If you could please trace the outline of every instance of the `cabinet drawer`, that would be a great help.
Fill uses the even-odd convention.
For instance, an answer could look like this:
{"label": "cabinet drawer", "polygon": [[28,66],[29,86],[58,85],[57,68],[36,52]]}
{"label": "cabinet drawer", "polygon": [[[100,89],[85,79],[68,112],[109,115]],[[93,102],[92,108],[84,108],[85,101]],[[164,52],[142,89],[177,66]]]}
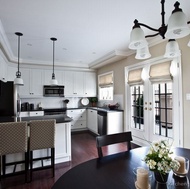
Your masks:
{"label": "cabinet drawer", "polygon": [[69,115],[70,114],[80,114],[85,112],[87,110],[85,109],[74,109],[72,110],[67,110],[67,114]]}
{"label": "cabinet drawer", "polygon": [[29,112],[29,116],[44,116],[44,111],[31,111],[33,112]]}
{"label": "cabinet drawer", "polygon": [[86,128],[86,121],[77,121],[75,122],[71,122],[71,129],[77,129],[82,128]]}

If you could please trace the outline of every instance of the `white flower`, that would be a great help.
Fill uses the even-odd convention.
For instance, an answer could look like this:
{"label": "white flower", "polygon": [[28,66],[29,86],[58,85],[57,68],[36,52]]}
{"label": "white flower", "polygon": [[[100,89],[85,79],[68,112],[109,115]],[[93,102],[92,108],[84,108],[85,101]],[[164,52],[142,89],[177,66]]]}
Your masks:
{"label": "white flower", "polygon": [[162,172],[160,173],[167,173],[172,170],[178,170],[179,166],[179,162],[178,162],[170,157],[170,154],[172,154],[172,152],[170,152],[170,149],[171,145],[170,145],[168,140],[160,140],[162,141],[155,142],[155,141],[152,143],[148,153],[145,158],[144,160],[148,166],[150,170],[156,171],[155,170]]}

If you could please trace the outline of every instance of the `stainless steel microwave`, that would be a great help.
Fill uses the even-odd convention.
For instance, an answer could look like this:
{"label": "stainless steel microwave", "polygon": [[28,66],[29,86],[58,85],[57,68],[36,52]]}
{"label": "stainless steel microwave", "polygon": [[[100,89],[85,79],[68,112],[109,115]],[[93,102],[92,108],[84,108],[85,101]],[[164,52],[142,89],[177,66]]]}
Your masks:
{"label": "stainless steel microwave", "polygon": [[44,96],[49,97],[64,97],[64,86],[56,85],[57,86],[48,85],[44,85],[43,90],[43,92]]}

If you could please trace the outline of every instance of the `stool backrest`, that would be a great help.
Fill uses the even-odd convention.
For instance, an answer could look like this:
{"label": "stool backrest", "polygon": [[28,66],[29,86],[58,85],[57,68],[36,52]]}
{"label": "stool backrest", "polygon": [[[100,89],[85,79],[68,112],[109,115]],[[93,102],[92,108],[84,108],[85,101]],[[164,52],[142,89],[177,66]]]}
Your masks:
{"label": "stool backrest", "polygon": [[12,154],[17,153],[23,152],[27,152],[27,143],[28,135],[27,122],[8,122],[4,123],[0,123],[0,155]]}
{"label": "stool backrest", "polygon": [[102,148],[104,146],[105,146],[113,144],[126,142],[127,146],[127,150],[130,150],[131,148],[131,146],[132,136],[130,131],[128,132],[119,133],[115,134],[105,135],[97,136],[96,138],[96,142],[98,153],[99,158],[103,157]]}
{"label": "stool backrest", "polygon": [[30,131],[30,137],[29,148],[30,150],[34,150],[50,148],[54,148],[55,144],[55,125],[56,121],[54,120],[33,120],[32,122],[31,120],[29,125]]}

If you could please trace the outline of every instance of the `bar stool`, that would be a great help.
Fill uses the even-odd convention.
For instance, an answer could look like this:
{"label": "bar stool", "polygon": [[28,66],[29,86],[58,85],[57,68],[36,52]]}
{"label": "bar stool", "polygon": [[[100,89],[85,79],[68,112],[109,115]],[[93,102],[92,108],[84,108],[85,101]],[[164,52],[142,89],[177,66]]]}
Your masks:
{"label": "bar stool", "polygon": [[[53,177],[54,177],[54,173],[55,155],[55,125],[56,121],[54,120],[32,120],[34,121],[30,121],[29,125],[30,131],[29,148],[30,176],[30,181],[32,181],[33,172],[38,170],[47,169],[51,168]],[[36,150],[41,150],[43,149],[51,149],[51,151],[50,156],[48,152],[47,153],[47,157],[46,155],[42,157],[34,157],[33,152]],[[41,161],[41,166],[39,167],[33,168],[33,162],[37,161]],[[46,159],[51,159],[51,164],[49,165],[45,165],[44,167],[43,160],[48,160]]]}
{"label": "bar stool", "polygon": [[[25,182],[27,182],[28,162],[27,141],[28,143],[28,131],[27,122],[7,122],[5,123],[0,123],[0,169],[1,171],[1,157],[2,159],[2,176],[0,171],[0,175],[0,179],[8,176],[12,176],[25,173]],[[12,160],[6,161],[8,158],[6,160],[6,156],[10,154],[15,154],[15,157],[12,159],[18,159],[13,162]],[[19,164],[24,164],[24,171],[16,171],[16,166]],[[14,168],[12,173],[7,173],[6,168],[8,168],[8,166],[13,166],[14,164]],[[18,161],[19,154],[16,153],[19,153],[24,154],[25,157],[21,160]]]}

